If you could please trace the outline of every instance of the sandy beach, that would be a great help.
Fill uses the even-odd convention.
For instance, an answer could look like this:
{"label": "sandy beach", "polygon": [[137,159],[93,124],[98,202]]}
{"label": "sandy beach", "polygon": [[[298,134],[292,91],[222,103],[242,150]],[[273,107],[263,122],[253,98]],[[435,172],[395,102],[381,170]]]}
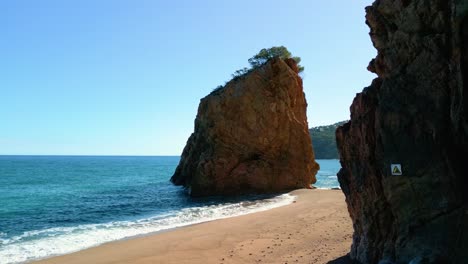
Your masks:
{"label": "sandy beach", "polygon": [[296,201],[290,205],[262,212],[189,226],[148,236],[114,242],[66,255],[35,262],[43,264],[60,263],[78,264],[89,263],[101,264],[108,263],[215,263],[329,263],[347,263],[344,257],[349,251],[352,238],[352,224],[347,211],[343,193],[338,190],[294,190],[291,194],[297,196]]}

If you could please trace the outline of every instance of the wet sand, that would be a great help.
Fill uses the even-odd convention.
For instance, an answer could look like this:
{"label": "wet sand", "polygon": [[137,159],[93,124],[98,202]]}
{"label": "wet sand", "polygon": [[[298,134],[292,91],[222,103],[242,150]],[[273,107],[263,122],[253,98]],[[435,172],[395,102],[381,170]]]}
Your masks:
{"label": "wet sand", "polygon": [[108,243],[100,246],[73,253],[44,260],[35,263],[49,264],[54,263],[93,263],[97,264],[112,263],[201,263],[300,263],[347,263],[345,256],[349,251],[352,238],[352,224],[347,211],[343,193],[339,190],[314,190],[295,190],[291,194],[297,196],[296,202],[290,205],[262,212],[198,224],[148,236]]}

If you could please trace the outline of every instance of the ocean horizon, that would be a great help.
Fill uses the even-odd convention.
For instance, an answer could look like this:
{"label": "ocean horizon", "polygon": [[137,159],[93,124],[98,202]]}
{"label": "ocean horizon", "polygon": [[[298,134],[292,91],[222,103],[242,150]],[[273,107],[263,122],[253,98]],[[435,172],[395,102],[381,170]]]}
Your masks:
{"label": "ocean horizon", "polygon": [[[0,263],[5,264],[26,262],[74,252],[109,242],[203,222],[236,216],[267,210],[289,204],[294,201],[294,197],[287,194],[251,195],[224,197],[192,198],[188,196],[183,188],[172,185],[169,180],[180,160],[180,156],[73,155],[0,155],[0,244]],[[318,188],[328,189],[340,187],[335,176],[340,167],[338,160],[317,160],[321,167],[317,175],[317,183],[313,185]]]}

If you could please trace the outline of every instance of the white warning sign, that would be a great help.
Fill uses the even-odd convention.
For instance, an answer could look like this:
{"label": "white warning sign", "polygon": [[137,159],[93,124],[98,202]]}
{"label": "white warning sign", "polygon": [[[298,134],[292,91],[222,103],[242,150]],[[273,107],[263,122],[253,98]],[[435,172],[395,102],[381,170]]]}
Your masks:
{"label": "white warning sign", "polygon": [[402,173],[401,164],[391,164],[391,174],[396,176],[401,175],[402,175]]}

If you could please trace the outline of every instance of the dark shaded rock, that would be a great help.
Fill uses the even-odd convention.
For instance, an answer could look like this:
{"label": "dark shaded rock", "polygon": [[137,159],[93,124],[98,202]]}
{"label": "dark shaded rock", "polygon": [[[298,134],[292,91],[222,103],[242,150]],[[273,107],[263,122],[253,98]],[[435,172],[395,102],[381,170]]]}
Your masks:
{"label": "dark shaded rock", "polygon": [[182,185],[189,188],[191,196],[226,195],[245,193],[263,193],[276,192],[300,188],[310,188],[310,184],[315,182],[315,176],[319,165],[315,162],[308,131],[306,112],[307,105],[303,91],[302,80],[297,73],[298,69],[294,60],[273,59],[264,65],[228,83],[225,87],[214,92],[201,100],[195,122],[195,130],[188,140],[179,164],[171,180],[175,185]]}
{"label": "dark shaded rock", "polygon": [[[351,121],[337,129],[336,133],[342,168],[338,176],[354,226],[353,242],[350,257],[363,263],[377,263],[381,260],[398,263],[466,263],[468,259],[468,186],[468,96],[468,1],[426,0],[379,0],[367,9],[366,20],[371,29],[370,37],[379,54],[367,68],[378,75],[371,85],[356,96],[351,107]],[[391,175],[391,164],[402,164],[402,176]]]}
{"label": "dark shaded rock", "polygon": [[348,253],[348,255],[343,256],[331,261],[327,262],[327,264],[358,264],[354,261],[352,261]]}

